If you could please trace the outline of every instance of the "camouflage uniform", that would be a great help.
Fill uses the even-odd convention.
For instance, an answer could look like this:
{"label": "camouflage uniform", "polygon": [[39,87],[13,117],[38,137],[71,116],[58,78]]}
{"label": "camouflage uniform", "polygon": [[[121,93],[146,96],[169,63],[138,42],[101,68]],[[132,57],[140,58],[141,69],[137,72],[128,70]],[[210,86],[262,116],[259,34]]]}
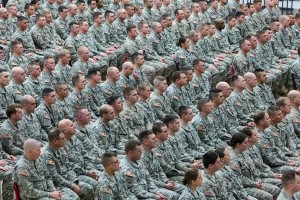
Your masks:
{"label": "camouflage uniform", "polygon": [[64,187],[62,188],[56,188],[53,183],[46,165],[46,161],[42,158],[37,159],[39,160],[31,161],[27,160],[25,156],[22,156],[18,161],[15,167],[14,172],[14,178],[19,188],[21,198],[25,200],[34,199],[49,200],[54,199],[49,197],[50,192],[57,191],[59,190],[61,193],[61,198],[68,200],[80,200],[76,193],[69,189]]}
{"label": "camouflage uniform", "polygon": [[18,84],[13,81],[11,81],[9,85],[6,87],[8,94],[9,92],[12,96],[15,104],[16,103],[20,103],[22,96],[26,95],[30,95],[34,97],[34,98],[38,100],[39,98],[38,96],[33,90],[30,86],[23,84]]}
{"label": "camouflage uniform", "polygon": [[166,93],[166,95],[168,98],[171,104],[172,108],[174,111],[178,111],[179,107],[183,105],[189,105],[191,104],[188,100],[187,96],[183,94],[186,92],[184,91],[183,87],[177,88],[177,86],[173,83],[169,86],[168,87]]}
{"label": "camouflage uniform", "polygon": [[270,87],[266,84],[257,84],[257,85],[254,89],[255,93],[259,95],[260,96],[263,103],[264,108],[265,107],[268,107],[275,104],[275,98]]}
{"label": "camouflage uniform", "polygon": [[43,88],[50,88],[54,89],[55,84],[61,81],[55,74],[51,72],[49,73],[44,70],[43,70],[40,75],[39,78],[41,80]]}
{"label": "camouflage uniform", "polygon": [[69,27],[67,25],[66,20],[62,20],[59,16],[54,22],[55,29],[58,35],[59,35],[61,39],[66,40],[69,35]]}
{"label": "camouflage uniform", "polygon": [[112,37],[113,38],[112,40],[117,44],[121,45],[123,44],[125,39],[126,39],[127,34],[126,29],[126,24],[124,22],[120,22],[119,18],[118,20],[117,18],[112,24],[112,28],[114,29],[115,33]]}
{"label": "camouflage uniform", "polygon": [[121,86],[117,83],[114,84],[110,83],[107,79],[101,86],[104,92],[105,98],[107,98],[111,96],[116,95],[120,97],[123,102],[124,100],[123,94]]}
{"label": "camouflage uniform", "polygon": [[100,70],[103,74],[107,68],[108,67],[106,62],[101,60],[99,62],[95,63],[93,63],[89,61],[84,62],[79,59],[79,60],[76,61],[72,67],[72,73],[73,75],[77,73],[81,73],[82,74],[86,77],[87,75],[88,69],[92,67],[100,67]]}
{"label": "camouflage uniform", "polygon": [[243,92],[239,92],[233,91],[230,96],[231,96],[231,101],[232,105],[236,111],[237,113],[237,118],[238,118],[245,121],[252,121],[252,115],[253,115],[250,103],[246,97]]}
{"label": "camouflage uniform", "polygon": [[190,191],[192,190],[188,187],[186,187],[180,196],[179,200],[206,200],[206,198],[204,194],[202,192],[200,187],[197,188],[196,191]]}
{"label": "camouflage uniform", "polygon": [[86,93],[84,92],[83,91],[78,94],[76,94],[73,90],[73,92],[69,94],[69,95],[66,99],[67,104],[68,104],[74,109],[79,106],[84,106],[88,109],[92,116],[92,118],[95,118],[95,114],[99,113],[98,112],[96,109],[97,113],[93,113],[92,107],[93,108],[97,107],[95,106],[93,101],[90,100],[93,98]]}
{"label": "camouflage uniform", "polygon": [[6,113],[5,111],[8,105],[15,102],[14,101],[12,94],[7,92],[7,90],[4,86],[3,88],[0,88],[0,123],[1,123],[6,119],[7,119]]}
{"label": "camouflage uniform", "polygon": [[137,103],[135,104],[138,110],[142,110],[140,111],[144,112],[146,121],[146,126],[145,124],[146,129],[152,129],[152,126],[154,122],[158,119],[156,113],[155,113],[153,108],[149,101],[149,99],[145,101],[139,99]]}
{"label": "camouflage uniform", "polygon": [[52,72],[55,77],[57,77],[57,79],[66,83],[68,87],[69,92],[72,91],[72,67],[69,65],[62,66],[61,64],[57,63],[55,67],[55,70]]}
{"label": "camouflage uniform", "polygon": [[24,54],[20,56],[18,56],[14,54],[13,53],[8,62],[8,64],[10,67],[11,70],[14,67],[19,67],[23,68],[26,74],[28,75],[28,67],[29,61],[25,55]]}
{"label": "camouflage uniform", "polygon": [[42,155],[45,160],[46,160],[47,166],[49,173],[52,178],[53,182],[56,187],[66,187],[72,189],[73,185],[74,184],[78,185],[81,189],[82,192],[80,196],[83,199],[93,199],[94,195],[93,186],[89,185],[89,184],[82,181],[77,177],[75,172],[71,169],[71,165],[69,165],[70,162],[67,156],[67,152],[62,148],[57,149],[59,150],[54,150],[48,145],[46,145],[42,150]]}
{"label": "camouflage uniform", "polygon": [[89,96],[89,101],[93,102],[91,103],[90,103],[92,111],[98,116],[99,114],[99,107],[104,104],[106,104],[106,100],[104,96],[104,93],[99,83],[95,87],[91,87],[91,86],[87,84],[84,89],[83,92]]}
{"label": "camouflage uniform", "polygon": [[211,83],[212,79],[211,78],[211,74],[208,72],[206,72],[199,76],[195,74],[194,73],[193,78],[191,82],[194,87],[195,95],[195,99],[206,98],[208,98],[209,92],[211,88]]}

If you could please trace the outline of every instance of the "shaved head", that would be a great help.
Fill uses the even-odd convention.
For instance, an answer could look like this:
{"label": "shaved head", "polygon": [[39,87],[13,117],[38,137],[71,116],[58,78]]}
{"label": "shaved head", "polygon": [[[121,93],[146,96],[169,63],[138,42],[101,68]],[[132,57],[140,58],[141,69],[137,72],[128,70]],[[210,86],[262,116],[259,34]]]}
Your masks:
{"label": "shaved head", "polygon": [[26,139],[23,146],[25,154],[25,156],[27,152],[32,150],[36,148],[38,146],[40,146],[40,142],[36,141],[38,140],[31,139],[27,139],[27,141]]}
{"label": "shaved head", "polygon": [[74,123],[70,120],[68,119],[65,119],[61,120],[58,124],[58,128],[62,131],[65,127],[71,123]]}
{"label": "shaved head", "polygon": [[217,82],[216,88],[221,90],[229,86],[230,88],[230,85],[226,82],[219,82],[218,84]]}
{"label": "shaved head", "polygon": [[300,94],[300,92],[296,90],[291,90],[288,94],[287,96],[290,100],[295,98],[296,97]]}
{"label": "shaved head", "polygon": [[256,76],[255,74],[251,72],[247,72],[244,76],[244,78],[247,82],[248,79],[252,79],[257,77]]}

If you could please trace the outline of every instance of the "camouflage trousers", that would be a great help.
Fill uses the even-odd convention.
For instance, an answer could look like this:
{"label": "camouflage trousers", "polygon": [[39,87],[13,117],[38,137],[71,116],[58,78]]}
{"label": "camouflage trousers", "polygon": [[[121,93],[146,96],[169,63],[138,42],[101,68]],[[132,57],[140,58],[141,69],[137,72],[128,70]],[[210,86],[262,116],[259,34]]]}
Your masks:
{"label": "camouflage trousers", "polygon": [[82,175],[78,176],[78,178],[79,181],[78,185],[81,189],[83,194],[79,195],[81,199],[86,200],[94,200],[95,196],[95,190],[98,186],[98,182],[95,180],[87,176]]}
{"label": "camouflage trousers", "polygon": [[5,199],[13,199],[13,184],[12,173],[13,167],[8,166],[7,165],[8,169],[7,171],[0,171],[0,180],[2,180],[3,181],[2,186],[2,197]]}
{"label": "camouflage trousers", "polygon": [[255,188],[253,187],[249,187],[245,188],[247,192],[250,196],[254,197],[260,200],[273,200],[273,197],[277,196],[279,194],[280,190],[278,187],[267,183],[263,183],[262,185],[263,185],[262,189]]}
{"label": "camouflage trousers", "polygon": [[163,188],[160,188],[156,191],[161,193],[167,198],[165,199],[171,200],[175,200],[179,199],[180,195],[176,192]]}

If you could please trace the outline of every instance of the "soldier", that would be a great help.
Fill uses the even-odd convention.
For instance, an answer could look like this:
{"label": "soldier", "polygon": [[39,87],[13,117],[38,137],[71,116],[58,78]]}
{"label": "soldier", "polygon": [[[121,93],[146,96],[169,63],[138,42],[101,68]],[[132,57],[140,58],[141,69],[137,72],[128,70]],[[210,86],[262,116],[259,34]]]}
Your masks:
{"label": "soldier", "polygon": [[102,155],[101,160],[102,163],[104,167],[104,170],[101,175],[100,186],[99,194],[101,199],[120,199],[137,200],[136,196],[132,193],[129,190],[127,181],[131,181],[133,179],[133,175],[128,171],[124,172],[120,170],[118,157],[116,153],[107,152]]}
{"label": "soldier", "polygon": [[11,37],[16,30],[17,28],[15,25],[9,26],[8,15],[7,9],[3,8],[1,8],[0,11],[0,24],[1,26],[0,31],[0,35],[2,38],[1,43],[0,41],[0,46],[3,48],[4,52],[4,57],[5,61],[8,61],[9,57],[9,50],[8,45],[11,40]]}
{"label": "soldier", "polygon": [[[295,49],[295,46],[293,46],[292,41],[292,33],[290,27],[290,20],[288,16],[286,15],[281,15],[279,19],[280,25],[281,25],[277,34],[277,35],[279,39],[279,46],[283,49],[288,50],[286,51],[290,52]],[[289,59],[290,58],[293,56],[289,55]]]}
{"label": "soldier", "polygon": [[130,190],[137,198],[160,199],[176,199],[176,196],[168,190],[163,188],[159,188],[155,185],[153,180],[150,176],[149,172],[144,166],[140,160],[142,152],[142,147],[140,142],[135,140],[129,140],[125,146],[125,150],[126,156],[121,162],[121,169],[124,171],[129,171],[133,176],[132,180],[128,184]]}
{"label": "soldier", "polygon": [[246,121],[247,123],[252,121],[252,115],[254,114],[251,108],[251,105],[249,101],[243,92],[244,91],[246,87],[246,83],[244,77],[240,76],[233,76],[232,79],[234,90],[231,94],[231,102],[237,114],[237,118],[238,118],[243,121]]}
{"label": "soldier", "polygon": [[141,17],[142,17],[143,21],[146,21],[148,25],[152,25],[152,18],[151,13],[152,15],[151,10],[152,6],[153,8],[153,0],[144,0],[144,6]]}
{"label": "soldier", "polygon": [[74,199],[79,200],[79,197],[71,190],[67,188],[56,188],[53,183],[48,170],[46,166],[46,161],[42,158],[40,156],[41,149],[40,144],[37,140],[31,139],[27,139],[24,143],[24,154],[17,163],[14,170],[14,178],[19,188],[21,199],[34,198],[46,200],[55,199],[63,199],[70,200]]}
{"label": "soldier", "polygon": [[267,26],[269,26],[265,23],[265,19],[262,13],[262,1],[260,0],[255,0],[253,3],[255,10],[255,11],[252,15],[253,20],[254,18],[255,23],[253,25],[255,26],[255,30],[263,30],[261,29]]}
{"label": "soldier", "polygon": [[194,2],[193,4],[192,2],[192,13],[189,18],[189,21],[191,25],[191,29],[194,30],[198,30],[200,23],[200,19],[198,15],[198,14],[200,11],[200,6],[198,2]]}
{"label": "soldier", "polygon": [[209,147],[204,144],[200,139],[198,135],[197,130],[193,127],[191,123],[193,116],[192,110],[190,107],[186,106],[180,106],[179,108],[179,112],[178,112],[180,117],[181,123],[180,129],[178,133],[178,137],[182,139],[187,146],[185,148],[186,152],[193,157],[198,160],[202,158],[203,154],[205,153],[205,149]]}
{"label": "soldier", "polygon": [[263,106],[267,107],[275,104],[275,98],[270,87],[266,84],[267,78],[266,72],[262,69],[256,69],[254,72],[257,78],[257,85],[254,89],[255,92],[260,95],[262,101],[264,105]]}
{"label": "soldier", "polygon": [[71,91],[72,89],[72,70],[70,65],[69,64],[71,59],[71,55],[68,49],[62,49],[59,53],[58,55],[59,59],[57,63],[53,72],[53,75],[59,80],[65,82],[68,86],[68,90]]}
{"label": "soldier", "polygon": [[4,69],[8,71],[11,71],[11,69],[9,65],[8,65],[6,61],[4,61],[4,56],[5,50],[1,45],[0,48],[0,69]]}
{"label": "soldier", "polygon": [[275,5],[274,2],[275,1],[269,0],[267,1],[266,2],[266,7],[261,13],[261,17],[264,17],[260,20],[264,20],[264,21],[266,25],[270,25],[271,22],[275,20],[278,20],[275,15],[273,15],[272,11]]}
{"label": "soldier", "polygon": [[111,37],[113,42],[121,46],[126,38],[126,26],[125,22],[127,14],[125,9],[119,9],[117,12],[117,19],[112,23],[112,27],[110,27],[114,29],[114,33]]}
{"label": "soldier", "polygon": [[225,142],[221,140],[223,139],[225,132],[226,134],[225,128],[221,128],[221,129],[217,127],[217,123],[216,125],[213,120],[215,120],[208,115],[213,112],[212,111],[212,103],[207,99],[199,99],[197,104],[197,108],[199,112],[196,114],[191,123],[192,123],[193,127],[197,130],[198,134],[198,135],[204,144],[205,143],[209,148],[216,147],[225,146]]}
{"label": "soldier", "polygon": [[249,41],[244,39],[242,39],[239,43],[240,50],[239,50],[238,54],[234,57],[233,62],[234,75],[245,75],[246,72],[250,72],[255,70],[253,68],[252,70],[252,65],[250,65],[250,63],[247,57],[247,53],[250,52],[251,48],[251,45]]}
{"label": "soldier", "polygon": [[75,20],[79,22],[82,21],[88,21],[88,17],[85,11],[86,11],[86,2],[81,0],[78,0],[76,3],[76,5],[78,9],[77,13],[75,17]]}
{"label": "soldier", "polygon": [[184,187],[183,185],[175,183],[174,181],[169,180],[163,170],[162,166],[160,165],[159,158],[162,155],[154,152],[154,148],[156,147],[156,137],[154,133],[150,130],[145,130],[139,133],[139,139],[142,144],[143,149],[142,150],[141,162],[142,162],[147,170],[148,170],[151,177],[154,181],[154,184],[158,187],[168,189],[171,194],[178,198],[182,191],[183,191]]}
{"label": "soldier", "polygon": [[[55,40],[54,42],[51,38],[51,33],[47,32],[48,29],[46,27],[46,20],[44,16],[42,15],[37,15],[36,18],[36,23],[32,28],[30,31],[31,35],[32,38],[34,43],[37,47],[38,48],[43,50],[46,54],[51,55],[57,57],[59,50],[63,49],[62,48],[61,46],[56,45]],[[53,0],[49,0],[47,1],[51,1]]]}
{"label": "soldier", "polygon": [[206,12],[207,14],[210,18],[211,22],[213,22],[217,19],[221,18],[222,19],[221,13],[219,12],[218,5],[219,5],[217,0],[210,0],[209,3],[210,6],[209,7]]}
{"label": "soldier", "polygon": [[98,109],[101,105],[106,104],[106,100],[104,96],[104,92],[101,87],[100,85],[101,81],[101,73],[99,68],[93,67],[89,69],[87,74],[88,80],[88,82],[85,87],[84,92],[85,93],[91,98],[90,101],[94,103],[90,104],[93,105],[91,108],[94,114],[95,112],[96,116],[99,116],[99,112]]}
{"label": "soldier", "polygon": [[88,153],[81,142],[76,139],[75,134],[76,133],[74,123],[68,119],[64,119],[59,122],[58,127],[64,133],[65,139],[64,149],[66,153],[68,158],[69,164],[76,174],[78,178],[79,181],[82,181],[90,185],[94,188],[95,195],[99,198],[98,193],[99,189],[99,184],[98,180],[100,172],[93,168],[93,158],[88,155]]}
{"label": "soldier", "polygon": [[82,106],[78,106],[74,111],[74,119],[75,123],[74,124],[76,131],[75,137],[76,141],[82,145],[83,145],[85,151],[87,152],[88,156],[92,158],[91,165],[92,163],[92,168],[96,169],[97,170],[102,170],[103,168],[100,157],[101,157],[104,152],[104,149],[102,149],[98,148],[98,143],[95,143],[96,139],[95,137],[96,135],[91,128],[91,124],[88,124],[92,121],[91,120],[90,114],[87,108]]}
{"label": "soldier", "polygon": [[259,149],[263,159],[265,163],[271,167],[274,172],[278,172],[281,173],[288,170],[293,170],[296,164],[295,161],[288,159],[281,154],[280,149],[277,148],[273,139],[271,135],[271,131],[272,130],[268,129],[270,125],[270,118],[267,112],[260,111],[254,114],[254,121],[256,125],[258,134],[258,136],[260,139],[257,146]]}
{"label": "soldier", "polygon": [[35,99],[39,99],[38,95],[34,92],[33,88],[28,85],[26,85],[24,84],[25,78],[25,72],[23,68],[19,67],[14,67],[11,72],[12,81],[10,83],[7,87],[7,92],[11,94],[15,103],[20,103],[21,97],[26,94],[33,96]]}
{"label": "soldier", "polygon": [[25,133],[21,132],[25,129],[25,123],[24,125],[21,121],[22,117],[22,106],[18,104],[11,104],[7,106],[6,111],[6,115],[8,118],[1,125],[1,129],[0,133],[1,135],[1,141],[3,149],[7,154],[11,155],[18,156],[22,155],[23,151],[23,146],[22,146],[25,140]]}
{"label": "soldier", "polygon": [[[232,191],[228,191],[227,188],[227,182],[219,173],[215,173],[221,169],[221,162],[218,154],[212,151],[208,151],[203,155],[203,159],[202,160],[205,168],[202,172],[203,181],[202,186],[202,190],[207,200],[208,199],[224,199],[233,200],[235,199],[232,193]],[[217,182],[219,184],[214,184]]]}
{"label": "soldier", "polygon": [[41,125],[35,113],[34,114],[34,110],[36,106],[36,101],[32,96],[28,95],[24,95],[21,100],[21,104],[23,108],[23,114],[21,122],[26,126],[22,127],[24,128],[24,134],[26,138],[31,138],[36,140],[40,142],[42,146],[44,146],[48,140],[47,133],[44,129],[42,129]]}
{"label": "soldier", "polygon": [[0,70],[0,97],[1,95],[0,102],[0,123],[7,119],[6,113],[5,111],[8,105],[14,102],[13,96],[9,93],[8,94],[6,86],[9,84],[9,78],[10,74],[7,70],[1,69]]}
{"label": "soldier", "polygon": [[300,114],[299,109],[300,103],[298,99],[300,96],[300,92],[295,90],[291,90],[288,94],[288,96],[286,96],[290,99],[291,107],[291,112],[288,116],[289,118],[292,122],[294,130],[298,137],[299,137],[300,133],[300,128],[299,118]]}
{"label": "soldier", "polygon": [[245,81],[246,83],[246,87],[243,91],[243,93],[249,103],[251,112],[254,113],[258,110],[266,110],[267,108],[263,103],[260,97],[260,95],[253,89],[256,87],[257,83],[257,79],[255,74],[251,72],[247,72],[244,76]]}
{"label": "soldier", "polygon": [[190,103],[188,100],[186,95],[184,95],[185,92],[183,88],[187,83],[186,76],[184,72],[180,71],[175,71],[177,72],[173,72],[172,77],[172,81],[173,83],[167,88],[166,95],[168,98],[174,111],[178,112],[178,110],[179,106],[184,105],[190,105]]}
{"label": "soldier", "polygon": [[165,94],[166,91],[168,86],[165,77],[160,76],[156,76],[153,82],[155,88],[154,92],[150,95],[150,99],[149,100],[154,109],[154,110],[158,117],[158,119],[162,120],[166,114],[175,114],[176,116],[176,112],[172,109],[171,103]]}
{"label": "soldier", "polygon": [[125,100],[123,110],[123,111],[119,114],[125,118],[129,125],[129,127],[134,134],[134,135],[138,136],[139,132],[146,129],[147,121],[145,113],[141,110],[138,110],[138,108],[136,105],[136,104],[138,100],[137,90],[135,88],[131,87],[126,87],[123,91],[123,95]]}
{"label": "soldier", "polygon": [[200,10],[198,16],[199,14],[199,20],[203,23],[212,23],[212,21],[209,15],[206,11],[207,11],[207,2],[205,1],[201,1],[199,2],[200,8]]}
{"label": "soldier", "polygon": [[78,73],[73,75],[72,80],[73,89],[72,93],[70,93],[66,99],[66,103],[70,106],[70,108],[74,109],[78,106],[84,106],[88,109],[91,114],[92,119],[96,119],[95,113],[93,113],[92,108],[97,106],[89,99],[93,98],[83,91],[86,85],[84,76],[80,73]]}
{"label": "soldier", "polygon": [[207,98],[209,94],[209,92],[211,88],[211,81],[212,81],[211,77],[211,73],[208,71],[206,71],[204,61],[200,59],[195,59],[193,62],[194,73],[193,78],[191,82],[194,89],[195,94],[195,98],[196,100],[202,98]]}
{"label": "soldier", "polygon": [[181,36],[178,40],[177,45],[179,48],[176,53],[175,55],[175,59],[178,64],[178,68],[180,69],[185,68],[192,69],[192,64],[193,62],[196,58],[193,53],[192,54],[189,50],[190,43],[189,39],[182,37]]}
{"label": "soldier", "polygon": [[281,179],[282,181],[282,187],[283,187],[277,199],[280,200],[291,200],[295,198],[296,198],[294,194],[298,192],[300,189],[297,184],[300,180],[300,178],[299,173],[293,170],[292,170],[284,173]]}
{"label": "soldier", "polygon": [[280,190],[277,186],[267,183],[262,177],[259,170],[257,170],[252,160],[249,156],[245,151],[247,150],[248,146],[248,138],[245,134],[241,133],[237,133],[232,136],[230,142],[230,146],[234,148],[231,152],[232,161],[231,165],[235,172],[244,178],[243,186],[244,186],[248,194],[258,199],[262,197],[265,199],[272,199],[277,196]]}
{"label": "soldier", "polygon": [[60,37],[61,39],[66,40],[69,35],[69,26],[68,28],[66,19],[68,11],[66,6],[62,6],[58,7],[58,17],[54,22],[55,29],[57,33]]}
{"label": "soldier", "polygon": [[46,10],[45,12],[44,10],[44,14],[46,21],[46,28],[48,28],[47,33],[50,34],[51,40],[54,40],[56,45],[61,46],[59,47],[63,47],[64,43],[64,41],[58,34],[55,28],[54,21],[52,15],[50,11]]}
{"label": "soldier", "polygon": [[41,69],[38,63],[34,62],[30,62],[32,63],[29,63],[28,68],[29,75],[26,79],[24,83],[24,85],[28,85],[29,87],[33,88],[34,92],[38,95],[38,99],[36,99],[38,105],[40,103],[41,99],[41,92],[43,88],[43,84],[40,78]]}
{"label": "soldier", "polygon": [[114,131],[117,137],[118,141],[122,147],[123,149],[124,147],[126,142],[131,139],[137,139],[137,136],[134,135],[134,132],[131,131],[129,123],[125,117],[126,116],[124,116],[120,114],[123,110],[123,104],[120,97],[118,96],[112,96],[107,99],[108,104],[112,106],[114,110],[114,114],[115,116],[113,120],[111,122],[111,126],[113,126]]}
{"label": "soldier", "polygon": [[182,193],[179,199],[180,200],[192,200],[201,199],[206,200],[205,196],[202,192],[200,187],[202,184],[202,176],[200,171],[196,169],[188,169],[185,173],[183,183],[186,187],[184,191]]}
{"label": "soldier", "polygon": [[238,13],[237,11],[235,15],[236,21],[236,26],[235,26],[239,31],[242,38],[245,38],[248,34],[247,22],[245,20],[245,16],[244,12],[240,11],[238,11]]}
{"label": "soldier", "polygon": [[46,160],[47,166],[49,173],[53,180],[54,186],[59,187],[66,187],[72,190],[80,197],[86,199],[93,199],[95,194],[93,186],[79,179],[76,174],[71,167],[69,159],[68,159],[66,151],[63,149],[65,141],[65,138],[63,132],[56,128],[54,128],[49,131],[48,135],[49,143],[43,148],[42,155],[45,160]]}
{"label": "soldier", "polygon": [[106,40],[109,45],[113,45],[114,46],[119,47],[119,43],[118,45],[115,40],[113,38],[113,34],[115,34],[115,29],[112,28],[112,23],[113,23],[115,19],[115,15],[113,11],[106,10],[105,15],[106,23],[103,24],[103,28],[105,35]]}
{"label": "soldier", "polygon": [[295,17],[295,24],[291,26],[292,38],[291,36],[292,45],[296,47],[299,46],[300,42],[300,25],[299,27],[300,23],[299,24],[300,20],[300,14],[296,14]]}
{"label": "soldier", "polygon": [[58,82],[54,87],[54,88],[56,95],[56,100],[55,105],[56,105],[62,109],[64,116],[63,118],[68,119],[74,120],[73,119],[73,110],[71,106],[71,105],[66,102],[66,99],[68,96],[69,95],[68,86],[65,82]]}
{"label": "soldier", "polygon": [[23,44],[21,42],[17,41],[13,41],[11,44],[12,48],[12,54],[8,62],[9,67],[10,65],[10,69],[11,69],[15,67],[22,67],[27,75],[28,75],[28,66],[29,62],[25,54],[24,53]]}
{"label": "soldier", "polygon": [[119,68],[113,67],[109,67],[107,70],[107,78],[105,82],[101,85],[104,92],[105,98],[107,98],[111,96],[116,95],[120,97],[123,102],[124,100],[124,98],[123,98],[121,86],[119,85],[117,81],[120,79],[120,73],[118,69]]}
{"label": "soldier", "polygon": [[40,75],[40,79],[42,82],[43,88],[54,88],[55,84],[58,82],[60,82],[59,77],[55,76],[56,75],[52,72],[55,70],[55,61],[53,57],[48,56],[44,56],[43,63],[43,70]]}
{"label": "soldier", "polygon": [[70,33],[68,37],[65,39],[65,43],[64,47],[69,51],[71,55],[71,59],[73,62],[77,61],[78,57],[77,56],[77,52],[81,44],[79,40],[78,33],[79,35],[79,24],[76,22],[71,22],[68,27]]}
{"label": "soldier", "polygon": [[88,8],[85,11],[85,15],[87,16],[89,25],[92,26],[93,24],[93,16],[95,12],[97,12],[98,9],[95,7],[97,7],[97,3],[96,0],[91,0],[87,1]]}
{"label": "soldier", "polygon": [[146,117],[147,124],[146,125],[146,129],[150,129],[152,128],[152,124],[158,119],[156,113],[155,113],[153,108],[149,101],[149,98],[151,94],[150,87],[148,84],[144,83],[137,85],[137,94],[139,95],[139,99],[137,103],[136,104],[137,108],[142,110],[145,113]]}
{"label": "soldier", "polygon": [[51,88],[44,88],[42,91],[42,96],[43,102],[41,102],[39,106],[36,108],[35,113],[40,123],[42,128],[48,133],[51,128],[56,127],[57,127],[58,122],[64,118],[64,114],[60,107],[57,105],[55,105],[56,99],[55,93],[53,89]]}
{"label": "soldier", "polygon": [[58,16],[58,12],[57,8],[58,9],[56,5],[55,6],[55,1],[53,0],[46,0],[46,1],[42,6],[43,10],[47,10],[51,12],[52,16],[56,19]]}
{"label": "soldier", "polygon": [[132,17],[133,17],[135,12],[134,9],[134,5],[130,3],[126,3],[125,5],[124,3],[124,8],[126,11],[127,17],[125,21],[126,25],[128,26],[130,24],[134,24]]}
{"label": "soldier", "polygon": [[235,50],[239,49],[238,48],[239,42],[243,39],[241,35],[240,36],[240,31],[235,27],[236,25],[236,20],[233,15],[232,17],[231,15],[226,18],[226,25],[225,29],[222,30],[223,34],[227,37],[232,49]]}
{"label": "soldier", "polygon": [[135,81],[139,84],[145,83],[149,85],[151,88],[152,91],[154,89],[153,86],[150,81],[151,81],[154,76],[155,72],[155,68],[152,67],[148,72],[150,71],[151,72],[147,74],[147,72],[145,68],[149,66],[144,65],[145,61],[144,59],[144,55],[139,53],[134,53],[132,57],[133,57],[133,61],[134,69],[133,73],[137,74],[138,79]]}
{"label": "soldier", "polygon": [[118,83],[121,87],[123,89],[127,87],[135,87],[137,86],[136,79],[138,79],[138,75],[134,73],[133,72],[134,67],[132,63],[127,61],[128,62],[124,62],[122,66],[122,72],[120,74],[120,81],[119,79]]}
{"label": "soldier", "polygon": [[93,123],[91,127],[92,131],[97,134],[95,134],[98,146],[98,148],[102,149],[106,151],[116,152],[117,153],[124,154],[123,147],[120,142],[121,141],[120,136],[115,133],[115,130],[113,125],[110,121],[114,120],[114,110],[112,106],[105,104],[101,106],[99,110],[100,116],[95,123]]}
{"label": "soldier", "polygon": [[70,27],[70,24],[73,22],[78,23],[78,22],[76,18],[77,12],[78,14],[78,9],[76,5],[77,4],[70,3],[68,6],[68,14],[66,18],[66,23],[67,27]]}
{"label": "soldier", "polygon": [[123,48],[124,56],[126,60],[132,62],[132,55],[137,52],[142,53],[141,49],[140,48],[137,43],[136,38],[138,36],[137,27],[135,25],[131,24],[126,27],[127,35],[127,37],[125,41],[124,40]]}
{"label": "soldier", "polygon": [[157,21],[160,17],[161,19],[161,17],[163,13],[161,9],[162,5],[162,0],[154,0],[153,2],[153,6],[150,11],[151,11],[151,20],[152,22]]}
{"label": "soldier", "polygon": [[177,9],[173,12],[175,13],[175,18],[173,22],[172,23],[172,30],[174,31],[177,41],[174,42],[177,42],[180,37],[188,37],[189,31],[189,29],[188,24],[184,24],[183,19],[184,21],[184,11],[181,9]]}

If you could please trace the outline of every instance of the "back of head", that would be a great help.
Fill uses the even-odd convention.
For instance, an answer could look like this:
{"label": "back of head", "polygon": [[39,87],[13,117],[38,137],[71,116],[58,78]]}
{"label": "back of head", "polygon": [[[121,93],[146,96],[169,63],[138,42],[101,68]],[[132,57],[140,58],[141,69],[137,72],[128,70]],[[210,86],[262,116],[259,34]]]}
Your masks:
{"label": "back of head", "polygon": [[152,130],[144,130],[140,132],[139,137],[140,142],[143,143],[144,141],[148,139],[149,135],[153,134]]}
{"label": "back of head", "polygon": [[51,88],[44,88],[42,91],[42,98],[46,97],[47,96],[51,93],[55,91]]}
{"label": "back of head", "polygon": [[141,144],[139,141],[135,140],[128,140],[125,145],[125,154],[129,154],[128,153],[136,150],[137,146],[140,146]]}
{"label": "back of head", "polygon": [[58,128],[52,128],[48,133],[48,138],[49,142],[53,142],[53,140],[58,140],[59,138],[59,136],[61,132]]}
{"label": "back of head", "polygon": [[208,165],[214,165],[219,157],[217,153],[212,151],[210,151],[206,152],[203,156],[202,161],[203,164],[205,169],[206,169],[210,166]]}
{"label": "back of head", "polygon": [[294,184],[295,184],[296,178],[296,176],[299,176],[299,173],[293,170],[288,170],[290,171],[286,171],[285,174],[284,172],[281,179],[282,183],[282,187],[286,189],[288,189],[289,185]]}
{"label": "back of head", "polygon": [[106,152],[102,155],[101,160],[101,162],[104,167],[106,167],[110,165],[113,157],[117,157],[117,154],[113,152]]}

